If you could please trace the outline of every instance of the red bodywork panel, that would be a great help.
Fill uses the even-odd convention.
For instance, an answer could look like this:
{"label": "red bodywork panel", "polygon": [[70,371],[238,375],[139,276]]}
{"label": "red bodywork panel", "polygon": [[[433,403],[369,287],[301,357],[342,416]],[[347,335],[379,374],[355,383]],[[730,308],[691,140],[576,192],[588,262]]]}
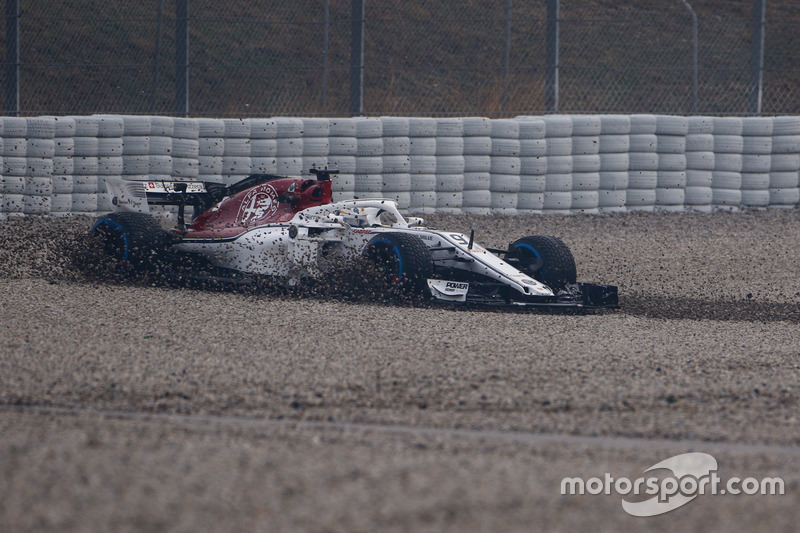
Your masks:
{"label": "red bodywork panel", "polygon": [[268,181],[225,198],[219,203],[196,218],[184,235],[184,239],[215,239],[235,237],[251,228],[265,224],[286,222],[292,219],[298,212],[307,208],[331,203],[331,181],[293,178],[279,178]]}

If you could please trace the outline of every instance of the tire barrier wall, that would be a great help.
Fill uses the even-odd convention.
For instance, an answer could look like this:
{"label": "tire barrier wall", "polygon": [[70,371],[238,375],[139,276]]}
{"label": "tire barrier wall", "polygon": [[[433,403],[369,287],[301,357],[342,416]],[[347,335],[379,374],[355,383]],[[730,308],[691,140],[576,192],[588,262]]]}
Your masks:
{"label": "tire barrier wall", "polygon": [[340,169],[333,185],[335,199],[386,197],[396,200],[401,208],[416,213],[514,214],[519,213],[601,213],[639,210],[692,211],[737,210],[741,208],[794,208],[800,201],[800,117],[693,117],[642,115],[519,116],[513,119],[368,117],[346,118],[189,119],[154,116],[99,115],[66,117],[0,118],[2,173],[0,177],[0,219],[38,215],[95,214],[113,209],[106,187],[107,180],[199,180],[233,183],[255,172],[304,177],[312,166]]}

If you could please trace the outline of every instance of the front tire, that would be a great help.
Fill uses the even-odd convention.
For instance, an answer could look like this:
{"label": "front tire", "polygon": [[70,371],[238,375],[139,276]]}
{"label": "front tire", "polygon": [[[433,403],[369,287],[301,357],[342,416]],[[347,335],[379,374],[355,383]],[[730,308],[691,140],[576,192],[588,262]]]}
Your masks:
{"label": "front tire", "polygon": [[514,241],[509,247],[508,257],[518,269],[556,291],[563,290],[567,284],[576,284],[577,277],[575,260],[568,246],[558,238],[549,236],[527,236]]}
{"label": "front tire", "polygon": [[374,268],[378,284],[382,287],[396,293],[424,294],[427,289],[427,279],[433,276],[433,264],[430,251],[423,241],[417,235],[395,232],[379,233],[369,241],[363,251],[363,255],[370,266]]}

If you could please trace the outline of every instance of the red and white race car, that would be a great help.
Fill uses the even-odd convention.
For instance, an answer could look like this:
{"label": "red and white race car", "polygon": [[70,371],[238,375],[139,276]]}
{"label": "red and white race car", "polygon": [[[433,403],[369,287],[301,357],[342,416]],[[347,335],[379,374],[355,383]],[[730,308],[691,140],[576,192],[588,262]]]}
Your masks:
{"label": "red and white race car", "polygon": [[[312,169],[314,180],[256,174],[230,186],[207,182],[125,181],[107,184],[119,211],[100,217],[91,230],[103,240],[105,251],[134,270],[156,268],[179,271],[181,276],[240,281],[264,276],[290,286],[321,279],[333,269],[366,263],[372,266],[373,280],[393,291],[408,291],[440,301],[474,304],[582,308],[618,308],[617,287],[577,282],[575,261],[568,247],[558,238],[547,236],[528,236],[517,239],[504,250],[485,248],[474,242],[474,231],[471,235],[425,228],[421,218],[403,216],[393,201],[379,198],[331,202],[331,179],[338,171]],[[178,228],[167,232],[149,212],[149,204],[178,206]],[[194,209],[193,222],[185,226],[185,207]]]}

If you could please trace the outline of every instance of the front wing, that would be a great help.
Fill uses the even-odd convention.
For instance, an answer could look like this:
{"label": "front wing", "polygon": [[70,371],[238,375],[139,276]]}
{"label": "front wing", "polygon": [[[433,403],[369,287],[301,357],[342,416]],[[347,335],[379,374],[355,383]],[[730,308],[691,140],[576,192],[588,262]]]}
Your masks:
{"label": "front wing", "polygon": [[619,309],[618,291],[616,286],[587,283],[578,283],[567,287],[553,296],[542,296],[524,295],[506,285],[496,282],[474,282],[468,283],[443,280],[429,280],[428,284],[433,300],[460,304],[502,307],[524,307],[578,309]]}

